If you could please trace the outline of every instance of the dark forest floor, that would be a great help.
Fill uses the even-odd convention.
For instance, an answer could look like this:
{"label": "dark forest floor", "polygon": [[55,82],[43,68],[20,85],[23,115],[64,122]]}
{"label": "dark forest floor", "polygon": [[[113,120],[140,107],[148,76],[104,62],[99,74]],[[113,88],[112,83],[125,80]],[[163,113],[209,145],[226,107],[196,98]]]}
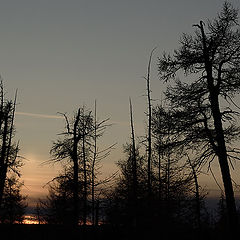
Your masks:
{"label": "dark forest floor", "polygon": [[4,238],[10,240],[10,239],[19,240],[23,239],[26,240],[56,240],[60,239],[73,240],[77,239],[98,240],[126,240],[130,239],[132,240],[139,239],[137,240],[143,239],[147,240],[156,239],[162,240],[169,239],[174,239],[181,240],[179,239],[189,240],[212,239],[210,240],[219,239],[217,240],[226,239],[233,239],[228,234],[224,233],[220,230],[210,230],[210,229],[202,231],[197,230],[177,229],[161,229],[161,226],[157,229],[149,228],[131,229],[108,226],[99,226],[96,228],[89,226],[85,227],[81,227],[75,228],[66,226],[58,225],[20,225],[0,225],[1,236],[4,236]]}

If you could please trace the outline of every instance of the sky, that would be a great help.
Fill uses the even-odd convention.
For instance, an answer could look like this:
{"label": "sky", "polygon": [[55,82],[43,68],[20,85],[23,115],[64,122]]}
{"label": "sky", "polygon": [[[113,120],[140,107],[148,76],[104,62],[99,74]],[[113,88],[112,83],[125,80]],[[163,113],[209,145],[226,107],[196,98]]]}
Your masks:
{"label": "sky", "polygon": [[[116,170],[116,162],[123,157],[122,145],[129,140],[129,96],[133,103],[136,132],[138,136],[144,135],[146,118],[144,113],[146,109],[145,82],[143,78],[146,74],[149,55],[152,49],[158,47],[153,55],[151,79],[152,96],[156,101],[162,99],[164,86],[157,77],[157,58],[161,56],[164,51],[169,52],[178,47],[179,39],[183,32],[190,33],[194,30],[192,26],[200,21],[215,17],[222,7],[223,0],[98,0],[0,0],[0,73],[3,78],[8,97],[13,98],[14,92],[18,88],[18,100],[16,120],[16,140],[20,140],[20,155],[24,157],[25,164],[22,170],[22,178],[25,184],[23,191],[30,199],[42,197],[47,193],[47,189],[42,187],[59,173],[59,166],[42,164],[51,158],[49,152],[53,142],[64,129],[64,120],[56,113],[61,112],[71,115],[79,107],[84,105],[92,109],[96,98],[99,118],[104,119],[110,117],[111,126],[102,139],[102,147],[118,142],[110,157],[104,160],[102,170],[104,177]],[[218,188],[210,176],[205,175],[200,178],[203,185],[213,189]],[[232,6],[240,8],[239,0],[231,0]],[[218,169],[216,164],[216,176],[218,177]]]}

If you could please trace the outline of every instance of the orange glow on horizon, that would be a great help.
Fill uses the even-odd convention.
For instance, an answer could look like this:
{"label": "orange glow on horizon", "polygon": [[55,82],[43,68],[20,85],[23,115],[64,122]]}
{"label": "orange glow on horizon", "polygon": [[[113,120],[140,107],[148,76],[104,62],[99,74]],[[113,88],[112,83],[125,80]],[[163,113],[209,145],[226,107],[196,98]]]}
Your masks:
{"label": "orange glow on horizon", "polygon": [[[29,215],[25,215],[24,217],[24,221],[23,219],[22,224],[39,224],[39,222],[37,218],[35,217],[37,216]],[[92,222],[88,220],[87,219],[86,225],[91,226],[92,224]],[[99,220],[98,225],[102,225],[103,223],[104,222],[100,221]],[[80,221],[79,224],[79,226],[83,225],[83,222]],[[47,223],[43,221],[42,220],[40,224],[45,224]]]}
{"label": "orange glow on horizon", "polygon": [[[25,215],[24,218],[23,222],[21,223],[26,224],[39,224],[39,222],[36,218],[35,216],[29,215]],[[41,224],[44,224],[42,221]]]}

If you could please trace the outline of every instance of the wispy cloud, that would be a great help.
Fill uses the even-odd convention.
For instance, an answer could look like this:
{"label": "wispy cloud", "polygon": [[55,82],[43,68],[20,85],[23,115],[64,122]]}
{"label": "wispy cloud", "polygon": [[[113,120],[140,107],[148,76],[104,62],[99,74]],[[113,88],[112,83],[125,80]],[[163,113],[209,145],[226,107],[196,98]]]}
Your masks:
{"label": "wispy cloud", "polygon": [[20,112],[16,112],[16,115],[26,116],[29,117],[40,118],[55,119],[63,119],[63,116],[54,115],[42,114],[34,113]]}

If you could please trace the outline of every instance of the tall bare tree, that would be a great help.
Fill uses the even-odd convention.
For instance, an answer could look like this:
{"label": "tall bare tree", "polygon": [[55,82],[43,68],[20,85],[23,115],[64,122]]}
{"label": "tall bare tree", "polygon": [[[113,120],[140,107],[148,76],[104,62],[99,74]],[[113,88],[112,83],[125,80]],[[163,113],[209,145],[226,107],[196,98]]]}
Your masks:
{"label": "tall bare tree", "polygon": [[[89,110],[84,107],[79,108],[71,120],[66,114],[60,114],[64,117],[65,123],[65,131],[61,134],[63,137],[54,142],[50,152],[53,157],[52,161],[56,162],[61,161],[67,161],[64,167],[68,169],[68,177],[64,174],[62,174],[55,179],[63,178],[63,186],[71,182],[73,183],[73,201],[74,209],[73,207],[74,225],[78,225],[79,223],[80,216],[82,216],[82,220],[83,226],[87,224],[88,205],[89,201],[88,196],[91,195],[91,212],[93,225],[96,221],[95,214],[97,210],[95,206],[96,198],[96,187],[108,182],[114,177],[114,174],[100,181],[96,178],[99,171],[99,167],[100,161],[108,156],[115,145],[114,144],[105,149],[100,150],[98,146],[98,139],[103,136],[105,129],[111,125],[107,123],[109,119],[99,120],[97,118],[97,106],[95,100],[94,114]],[[80,209],[80,195],[81,197],[81,201],[83,205],[82,209]],[[72,182],[68,179],[72,177]],[[82,215],[80,215],[80,210],[82,210]],[[67,162],[71,164],[68,166]]]}
{"label": "tall bare tree", "polygon": [[60,161],[68,159],[72,163],[73,167],[73,189],[74,209],[73,213],[74,217],[74,224],[78,226],[79,218],[79,173],[83,171],[83,224],[86,225],[87,217],[87,188],[88,184],[87,173],[88,169],[87,168],[87,158],[88,150],[90,146],[90,142],[92,138],[94,129],[93,118],[91,111],[87,111],[84,107],[78,109],[71,121],[70,122],[66,114],[61,114],[65,117],[66,131],[62,133],[64,137],[54,142],[50,152],[53,157],[53,161]]}
{"label": "tall bare tree", "polygon": [[137,197],[138,187],[137,168],[137,159],[136,152],[135,135],[133,117],[133,112],[131,98],[129,98],[130,112],[130,120],[131,132],[131,136],[132,144],[131,142],[132,150],[131,152],[132,156],[132,195],[133,213],[133,225],[136,226],[137,224],[137,213],[138,209],[137,205],[138,205]]}
{"label": "tall bare tree", "polygon": [[103,120],[99,120],[98,118],[97,109],[97,103],[95,99],[94,110],[93,137],[93,141],[92,146],[93,150],[91,151],[92,155],[91,166],[91,185],[92,217],[92,224],[94,225],[98,225],[98,217],[99,199],[96,199],[97,192],[97,188],[98,188],[103,185],[106,184],[114,178],[115,174],[114,172],[111,176],[110,176],[100,180],[99,181],[98,177],[100,166],[99,166],[102,160],[109,156],[109,155],[116,144],[111,145],[106,148],[102,149],[99,148],[98,139],[102,137],[107,127],[111,126],[111,124],[108,124],[109,118]]}
{"label": "tall bare tree", "polygon": [[150,197],[152,193],[152,103],[151,94],[150,81],[151,65],[153,53],[154,52],[156,48],[154,48],[151,52],[149,59],[146,78],[144,77],[146,81],[147,100],[148,108],[147,115],[148,119],[147,132],[147,153],[148,153],[147,157],[148,175],[147,184],[148,182],[148,193]]}

